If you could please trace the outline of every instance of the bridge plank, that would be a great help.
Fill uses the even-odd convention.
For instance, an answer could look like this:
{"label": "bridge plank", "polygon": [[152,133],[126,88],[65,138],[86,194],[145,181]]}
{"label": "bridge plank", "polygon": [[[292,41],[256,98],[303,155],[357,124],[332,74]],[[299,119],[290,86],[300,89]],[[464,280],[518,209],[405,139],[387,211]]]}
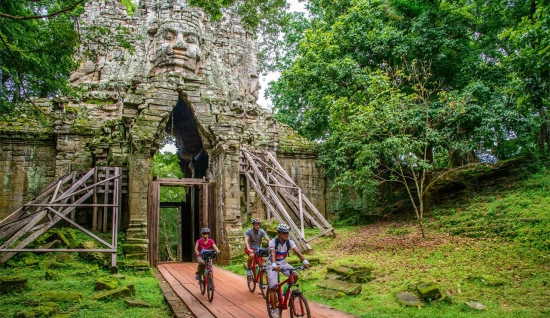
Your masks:
{"label": "bridge plank", "polygon": [[[226,318],[267,317],[265,301],[257,289],[254,293],[250,293],[246,285],[246,278],[218,267],[214,267],[214,273],[216,289],[213,302],[209,302],[206,295],[201,295],[195,276],[197,263],[177,263],[162,263],[158,265],[160,272],[170,284],[178,296],[182,295],[188,298],[194,298],[193,306],[196,306],[198,302],[209,315],[198,314],[190,308],[197,317],[221,317]],[[317,318],[353,318],[353,315],[338,311],[328,306],[309,301],[311,312],[311,316]],[[289,317],[288,311],[283,311],[283,317]],[[188,304],[186,300],[182,298],[186,305]]]}

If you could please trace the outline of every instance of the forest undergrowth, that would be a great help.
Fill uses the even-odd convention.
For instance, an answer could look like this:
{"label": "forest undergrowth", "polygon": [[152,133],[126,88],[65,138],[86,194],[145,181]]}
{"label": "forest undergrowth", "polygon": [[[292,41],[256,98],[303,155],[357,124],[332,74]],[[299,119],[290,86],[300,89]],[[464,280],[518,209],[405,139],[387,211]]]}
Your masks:
{"label": "forest undergrowth", "polygon": [[[427,237],[423,239],[411,211],[381,222],[360,226],[336,226],[337,238],[323,237],[312,242],[315,256],[319,256],[322,262],[301,274],[301,288],[310,299],[362,317],[550,317],[548,285],[550,281],[550,172],[541,168],[522,176],[516,175],[500,180],[500,186],[491,187],[468,193],[433,206],[425,220]],[[328,300],[309,292],[321,289],[317,284],[326,278],[327,267],[351,263],[367,265],[373,268],[373,280],[363,284],[361,294]],[[419,282],[435,282],[447,296],[447,301],[426,303],[417,307],[407,307],[398,302],[395,294]],[[228,268],[243,275],[242,263],[238,260]],[[487,307],[482,310],[474,309],[465,304],[470,301],[477,301]]]}

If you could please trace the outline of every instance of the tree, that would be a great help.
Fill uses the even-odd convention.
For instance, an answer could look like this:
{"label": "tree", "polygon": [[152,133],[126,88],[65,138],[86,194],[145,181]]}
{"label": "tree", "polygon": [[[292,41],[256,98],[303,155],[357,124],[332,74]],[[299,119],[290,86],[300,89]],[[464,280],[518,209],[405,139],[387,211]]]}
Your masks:
{"label": "tree", "polygon": [[508,46],[507,55],[504,61],[510,73],[510,92],[517,97],[518,105],[522,111],[534,117],[538,117],[539,131],[537,141],[538,147],[541,154],[550,154],[550,116],[548,109],[550,102],[550,7],[547,1],[540,1],[530,0],[529,15],[523,17],[520,23],[507,29],[501,33],[501,37]]}
{"label": "tree", "polygon": [[406,191],[410,199],[423,237],[425,236],[423,224],[427,195],[434,183],[449,172],[476,164],[466,164],[459,167],[452,167],[446,155],[448,149],[459,151],[468,151],[470,146],[467,141],[450,138],[444,122],[457,120],[466,113],[462,112],[469,102],[468,96],[452,96],[442,89],[441,82],[434,81],[428,65],[412,63],[405,69],[385,74],[379,71],[371,75],[363,102],[351,102],[345,98],[334,101],[330,109],[330,118],[329,122],[331,134],[323,146],[323,155],[321,159],[338,186],[345,188],[351,186],[361,194],[374,195],[381,184],[388,182],[398,182]]}
{"label": "tree", "polygon": [[[293,61],[280,64],[289,66],[278,81],[271,85],[268,92],[273,101],[276,118],[288,124],[305,136],[320,143],[322,161],[327,167],[328,175],[340,189],[350,189],[375,197],[380,180],[376,176],[403,181],[402,185],[416,195],[411,199],[420,222],[423,214],[422,200],[440,172],[477,163],[480,159],[509,158],[530,147],[536,118],[533,111],[526,111],[516,107],[517,95],[509,94],[511,81],[507,74],[508,68],[503,62],[513,50],[500,34],[507,28],[515,28],[530,7],[521,1],[511,0],[438,1],[388,0],[311,0],[310,5],[312,18],[298,44],[291,43]],[[417,65],[430,65],[423,72]],[[368,131],[380,133],[376,139]],[[381,137],[391,132],[392,138]]]}
{"label": "tree", "polygon": [[73,58],[79,40],[77,32],[73,28],[75,20],[82,11],[84,0],[51,0],[29,1],[6,0],[0,2],[0,114],[13,110],[18,103],[30,101],[30,97],[50,97],[69,93],[69,88],[67,79],[69,74],[77,65]]}

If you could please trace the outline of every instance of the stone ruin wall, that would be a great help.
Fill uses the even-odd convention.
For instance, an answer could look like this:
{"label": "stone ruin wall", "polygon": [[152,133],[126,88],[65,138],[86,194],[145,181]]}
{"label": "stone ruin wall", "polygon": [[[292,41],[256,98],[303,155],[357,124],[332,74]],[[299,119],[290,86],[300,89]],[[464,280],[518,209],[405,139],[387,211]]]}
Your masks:
{"label": "stone ruin wall", "polygon": [[[241,26],[237,17],[226,15],[220,22],[212,23],[199,10],[191,9],[181,0],[142,0],[135,15],[131,18],[118,0],[88,1],[80,22],[82,34],[92,34],[91,25],[125,33],[135,52],[116,46],[105,49],[91,43],[82,46],[82,66],[71,75],[71,84],[83,92],[78,98],[57,98],[53,100],[36,100],[34,106],[50,116],[41,121],[23,116],[0,122],[0,179],[3,185],[0,195],[0,218],[6,216],[32,198],[39,190],[69,169],[83,170],[96,165],[125,166],[128,170],[128,207],[131,220],[146,220],[148,183],[151,178],[152,157],[157,150],[172,111],[178,102],[183,102],[191,109],[198,133],[209,159],[206,177],[216,182],[218,225],[218,245],[232,256],[242,252],[242,210],[239,183],[239,146],[245,145],[274,152],[282,165],[305,191],[321,212],[325,214],[325,182],[312,147],[287,127],[276,122],[270,113],[256,105],[259,87],[257,48],[252,35]],[[178,140],[180,158],[184,160],[195,154],[182,152],[182,140]],[[97,59],[83,58],[92,51]]]}

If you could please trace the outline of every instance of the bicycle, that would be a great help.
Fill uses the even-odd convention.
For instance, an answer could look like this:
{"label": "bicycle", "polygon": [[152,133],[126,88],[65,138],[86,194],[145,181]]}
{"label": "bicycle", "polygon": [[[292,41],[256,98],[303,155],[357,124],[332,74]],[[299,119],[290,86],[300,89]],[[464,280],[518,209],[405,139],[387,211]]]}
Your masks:
{"label": "bicycle", "polygon": [[264,300],[267,296],[267,290],[268,286],[267,273],[266,268],[264,262],[264,258],[269,256],[269,248],[259,248],[254,251],[255,256],[252,267],[252,271],[253,275],[247,276],[247,280],[248,288],[250,292],[254,292],[257,283],[259,287]]}
{"label": "bicycle", "polygon": [[[273,318],[273,310],[277,309],[282,318],[282,310],[290,309],[290,317],[304,317],[311,318],[309,306],[306,298],[299,289],[299,285],[295,283],[293,272],[307,269],[303,266],[299,266],[295,268],[283,269],[280,271],[291,271],[289,276],[284,282],[278,282],[277,289],[277,304],[276,308],[272,308],[270,298],[272,293],[267,292],[266,303],[269,317]],[[281,288],[286,284],[284,290]]]}
{"label": "bicycle", "polygon": [[204,295],[205,291],[207,292],[207,296],[210,303],[214,297],[215,286],[214,288],[214,279],[212,267],[212,259],[218,255],[212,250],[205,250],[200,253],[205,263],[205,269],[204,273],[203,278],[199,280],[199,285],[201,294]]}

